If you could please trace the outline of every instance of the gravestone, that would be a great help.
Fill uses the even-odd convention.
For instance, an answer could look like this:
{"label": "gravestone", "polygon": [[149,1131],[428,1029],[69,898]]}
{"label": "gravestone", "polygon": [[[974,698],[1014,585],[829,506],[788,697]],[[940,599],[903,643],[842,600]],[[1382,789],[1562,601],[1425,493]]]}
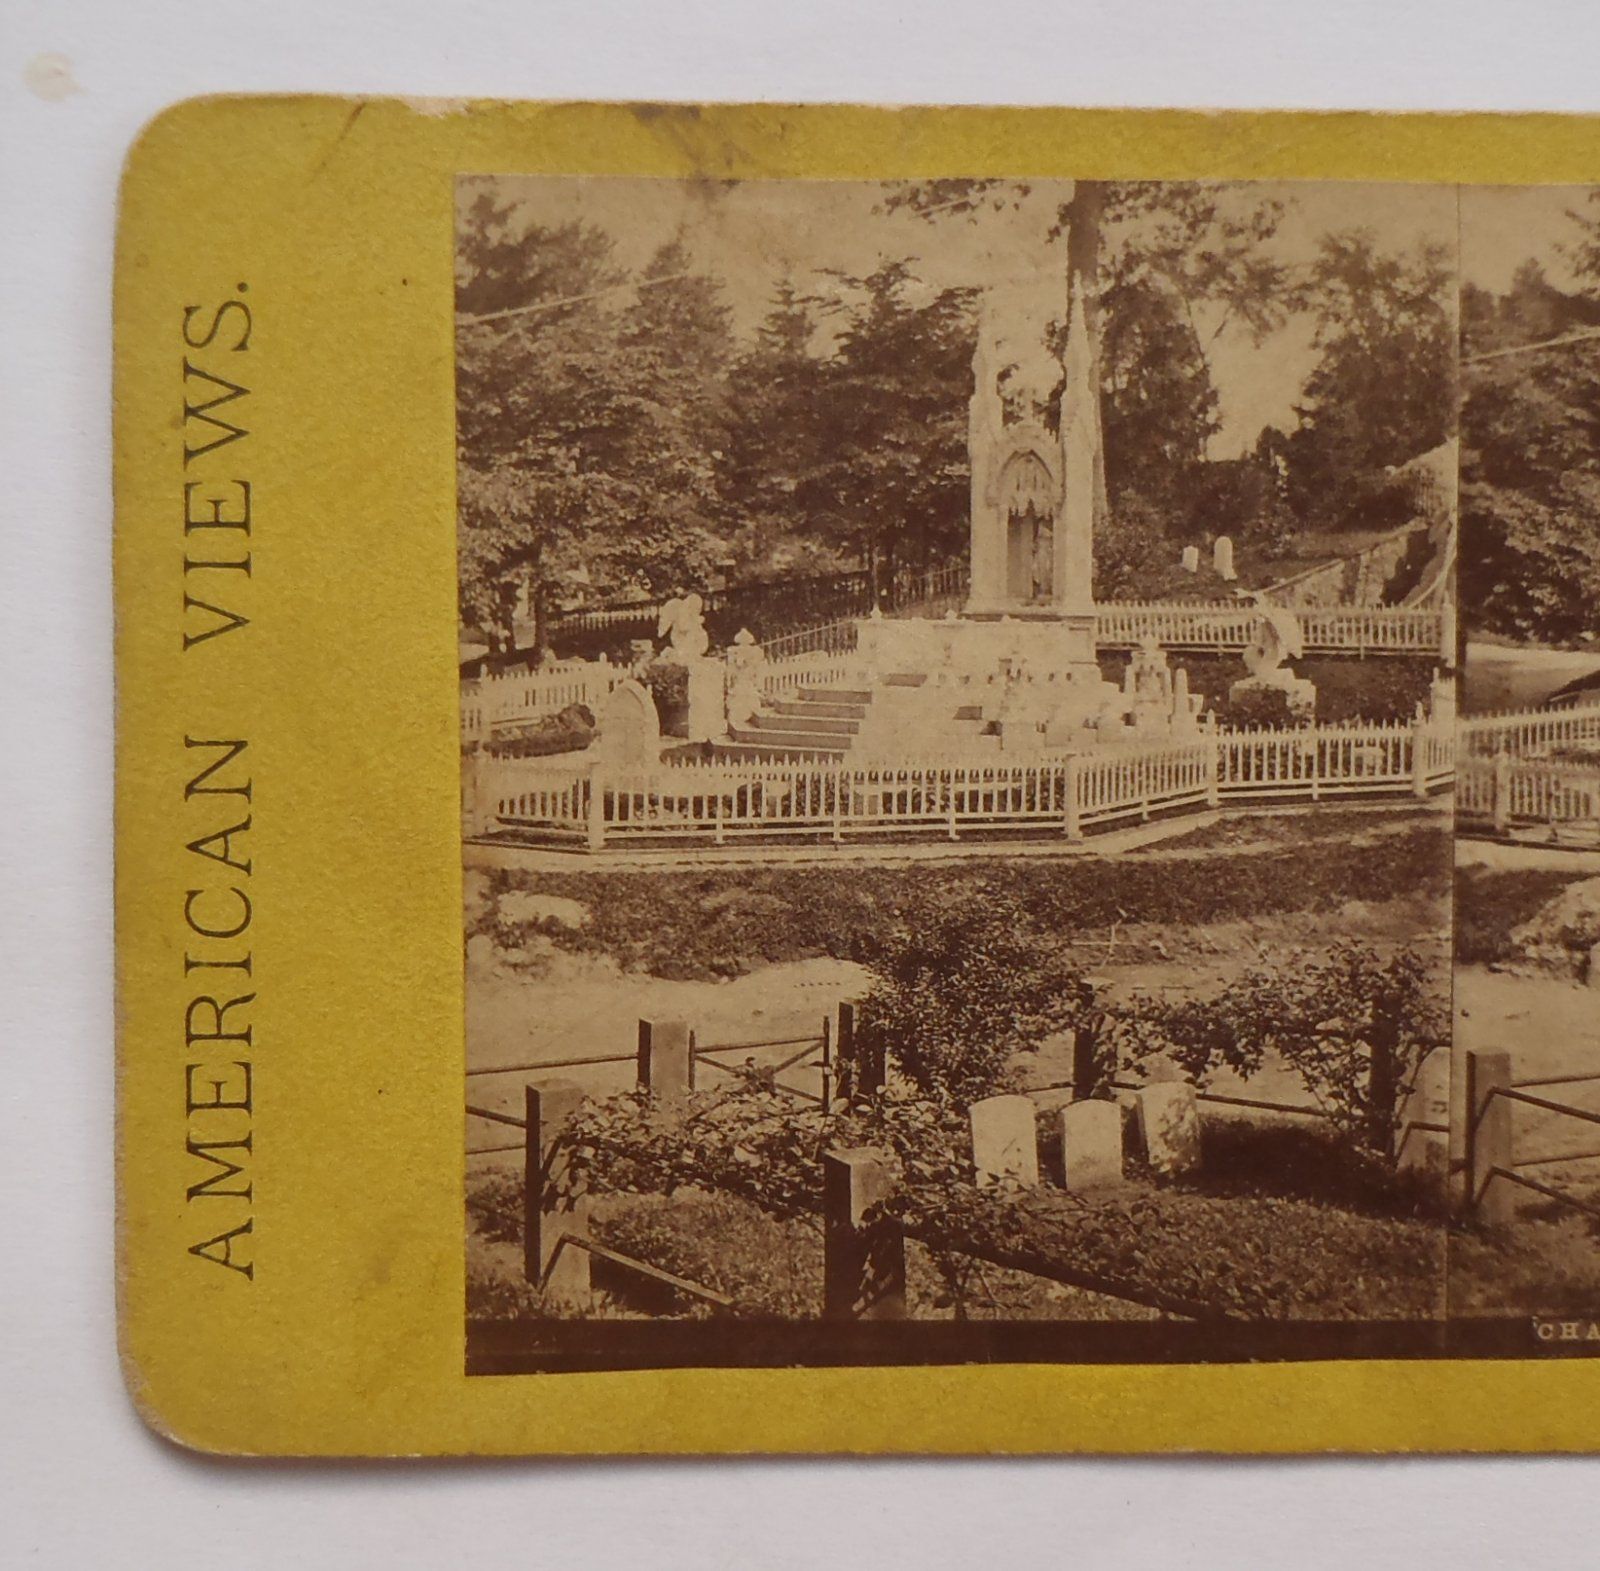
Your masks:
{"label": "gravestone", "polygon": [[1070,1191],[1080,1192],[1113,1187],[1122,1184],[1122,1109],[1117,1103],[1103,1100],[1085,1100],[1066,1105],[1061,1111],[1061,1132],[1064,1186]]}
{"label": "gravestone", "polygon": [[1201,1142],[1197,1100],[1194,1088],[1185,1082],[1173,1081],[1144,1086],[1135,1095],[1137,1126],[1149,1166],[1162,1176],[1176,1176],[1197,1170],[1201,1159]]}
{"label": "gravestone", "polygon": [[636,680],[627,679],[617,685],[598,705],[596,716],[597,736],[592,752],[598,761],[617,768],[634,769],[652,767],[660,762],[661,740],[659,717],[654,699],[649,690]]}
{"label": "gravestone", "polygon": [[1009,1178],[1027,1187],[1036,1186],[1039,1180],[1036,1129],[1033,1102],[1024,1095],[998,1095],[974,1102],[969,1109],[974,1164],[980,1186],[1001,1178]]}
{"label": "gravestone", "polygon": [[1213,546],[1213,567],[1216,574],[1226,581],[1233,582],[1237,576],[1234,564],[1234,549],[1232,540],[1228,535],[1217,536]]}
{"label": "gravestone", "polygon": [[1193,574],[1198,572],[1199,566],[1199,552],[1197,547],[1192,545],[1184,548],[1181,557],[1181,566],[1183,571]]}

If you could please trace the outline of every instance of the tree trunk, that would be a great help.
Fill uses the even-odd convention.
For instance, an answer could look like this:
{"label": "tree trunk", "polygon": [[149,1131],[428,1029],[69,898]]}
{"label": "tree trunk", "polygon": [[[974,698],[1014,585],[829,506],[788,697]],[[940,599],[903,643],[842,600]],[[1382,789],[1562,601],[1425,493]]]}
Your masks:
{"label": "tree trunk", "polygon": [[1394,1158],[1399,1086],[1397,1045],[1387,1033],[1379,1033],[1373,1043],[1370,1056],[1368,1098],[1368,1143],[1387,1160]]}
{"label": "tree trunk", "polygon": [[536,668],[545,663],[548,653],[549,612],[548,607],[548,585],[542,570],[542,545],[535,547],[527,564],[525,580],[533,622],[532,644],[533,652],[532,664]]}

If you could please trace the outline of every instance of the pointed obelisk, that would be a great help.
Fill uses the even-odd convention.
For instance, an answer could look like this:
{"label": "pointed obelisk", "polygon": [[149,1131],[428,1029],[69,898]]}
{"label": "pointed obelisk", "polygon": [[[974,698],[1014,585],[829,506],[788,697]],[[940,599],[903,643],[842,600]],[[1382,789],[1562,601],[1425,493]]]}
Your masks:
{"label": "pointed obelisk", "polygon": [[1062,495],[1054,527],[1053,603],[1060,614],[1093,617],[1093,541],[1096,505],[1096,475],[1100,460],[1099,392],[1094,373],[1095,359],[1081,281],[1075,274],[1070,280],[1068,326],[1064,357],[1065,379],[1060,398],[1059,436],[1062,465]]}
{"label": "pointed obelisk", "polygon": [[988,612],[1000,609],[1005,599],[1006,547],[1004,515],[993,495],[994,470],[1002,437],[1004,417],[998,382],[1000,368],[997,324],[990,296],[986,294],[982,303],[973,362],[974,389],[969,404],[968,446],[970,469],[970,556],[969,611]]}

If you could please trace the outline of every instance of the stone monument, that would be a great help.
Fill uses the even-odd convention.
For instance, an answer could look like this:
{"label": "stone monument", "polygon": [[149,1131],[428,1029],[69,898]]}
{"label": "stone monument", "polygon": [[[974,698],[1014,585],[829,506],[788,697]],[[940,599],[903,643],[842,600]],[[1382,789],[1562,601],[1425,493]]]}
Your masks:
{"label": "stone monument", "polygon": [[1234,582],[1237,577],[1234,562],[1234,549],[1231,537],[1224,535],[1216,537],[1213,546],[1213,571],[1226,582]]}
{"label": "stone monument", "polygon": [[1254,598],[1258,619],[1254,637],[1243,656],[1249,675],[1230,685],[1230,700],[1266,692],[1282,692],[1287,702],[1290,718],[1298,722],[1310,722],[1315,718],[1316,690],[1314,684],[1285,667],[1284,661],[1304,656],[1303,636],[1299,620],[1293,610],[1269,603],[1259,592]]}
{"label": "stone monument", "polygon": [[670,598],[662,605],[658,619],[657,637],[666,636],[670,642],[661,657],[665,662],[682,665],[686,671],[687,739],[696,742],[708,741],[725,734],[724,663],[708,656],[709,636],[704,625],[703,600],[697,592]]}

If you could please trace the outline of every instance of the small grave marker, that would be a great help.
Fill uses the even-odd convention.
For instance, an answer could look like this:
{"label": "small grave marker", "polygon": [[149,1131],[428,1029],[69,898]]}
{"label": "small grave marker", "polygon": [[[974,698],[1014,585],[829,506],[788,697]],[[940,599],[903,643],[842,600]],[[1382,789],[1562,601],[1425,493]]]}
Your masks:
{"label": "small grave marker", "polygon": [[1028,1187],[1036,1186],[1039,1181],[1036,1128],[1033,1102],[1024,1095],[999,1095],[974,1102],[969,1109],[974,1164],[980,1186],[1000,1178],[1010,1178]]}
{"label": "small grave marker", "polygon": [[1165,1176],[1175,1176],[1197,1170],[1201,1159],[1200,1127],[1195,1088],[1184,1082],[1173,1081],[1144,1086],[1135,1095],[1137,1124],[1150,1168]]}
{"label": "small grave marker", "polygon": [[1086,1100],[1066,1105],[1061,1112],[1061,1131],[1064,1185],[1069,1191],[1080,1192],[1117,1186],[1123,1182],[1122,1157],[1122,1111],[1118,1103],[1102,1100]]}

